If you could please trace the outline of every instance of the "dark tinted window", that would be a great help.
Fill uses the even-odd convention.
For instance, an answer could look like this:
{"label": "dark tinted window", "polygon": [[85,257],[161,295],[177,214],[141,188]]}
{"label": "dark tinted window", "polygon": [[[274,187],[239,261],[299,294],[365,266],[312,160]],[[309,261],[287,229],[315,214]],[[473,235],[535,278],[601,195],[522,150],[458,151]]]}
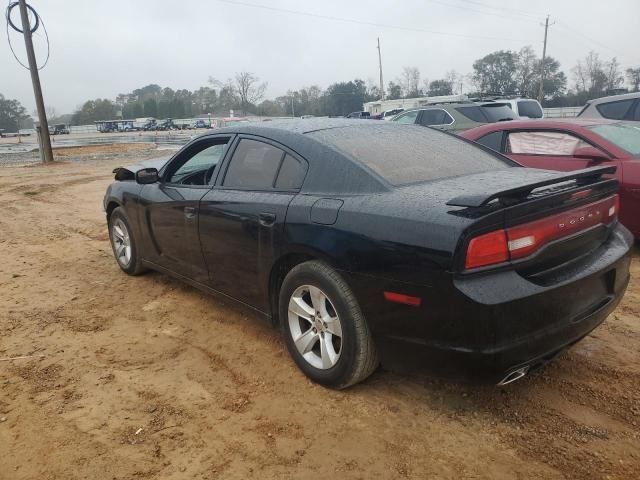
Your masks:
{"label": "dark tinted window", "polygon": [[633,99],[628,100],[618,101],[596,105],[596,108],[601,115],[605,118],[612,119],[623,119],[625,115],[633,103]]}
{"label": "dark tinted window", "polygon": [[476,106],[467,106],[463,107],[458,107],[455,109],[466,117],[473,121],[482,123],[486,123],[487,119],[483,113],[480,107]]}
{"label": "dark tinted window", "polygon": [[637,101],[635,107],[635,111],[631,119],[635,121],[640,121],[640,101]]}
{"label": "dark tinted window", "polygon": [[514,113],[510,107],[504,104],[488,104],[480,107],[490,123],[507,120],[511,120],[515,119]]}
{"label": "dark tinted window", "polygon": [[224,181],[224,186],[246,188],[269,189],[273,187],[275,177],[280,165],[284,152],[281,150],[268,144],[248,139],[242,139],[234,153]]}
{"label": "dark tinted window", "polygon": [[288,190],[299,189],[302,185],[307,169],[306,163],[299,161],[287,154],[284,159],[277,178],[275,185],[277,189]]}
{"label": "dark tinted window", "polygon": [[481,144],[498,152],[501,152],[503,134],[502,130],[497,132],[493,132],[479,138],[476,142]]}
{"label": "dark tinted window", "polygon": [[428,110],[424,110],[420,119],[420,124],[427,126],[434,125],[439,125],[450,124],[453,122],[453,118],[444,110],[440,109],[432,109]]}
{"label": "dark tinted window", "polygon": [[527,100],[523,101],[517,101],[518,108],[518,112],[520,116],[532,118],[542,118],[543,112],[538,102],[531,100]]}
{"label": "dark tinted window", "polygon": [[431,129],[377,125],[365,129],[353,127],[320,130],[307,135],[331,146],[357,161],[367,166],[392,184],[399,185],[480,172],[508,168],[514,164],[491,154],[473,145],[446,133]]}

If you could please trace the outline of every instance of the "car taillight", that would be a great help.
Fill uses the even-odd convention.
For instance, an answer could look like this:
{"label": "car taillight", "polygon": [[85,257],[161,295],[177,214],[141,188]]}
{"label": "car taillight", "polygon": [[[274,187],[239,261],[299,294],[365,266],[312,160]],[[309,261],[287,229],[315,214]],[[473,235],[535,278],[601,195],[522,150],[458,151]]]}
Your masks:
{"label": "car taillight", "polygon": [[618,194],[603,200],[566,211],[538,220],[520,225],[487,233],[474,238],[469,243],[465,263],[465,268],[470,269],[493,265],[508,261],[527,257],[552,241],[578,233],[599,224],[610,224],[617,216],[619,208],[619,199]]}

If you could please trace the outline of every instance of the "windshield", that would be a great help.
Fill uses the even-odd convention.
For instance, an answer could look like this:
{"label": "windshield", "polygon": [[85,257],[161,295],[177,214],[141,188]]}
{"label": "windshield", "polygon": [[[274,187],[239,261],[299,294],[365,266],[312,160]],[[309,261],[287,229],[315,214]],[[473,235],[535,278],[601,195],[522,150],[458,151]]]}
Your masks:
{"label": "windshield", "polygon": [[636,156],[640,155],[640,126],[628,123],[617,123],[613,124],[604,124],[586,127],[605,139],[632,155]]}
{"label": "windshield", "polygon": [[392,184],[396,186],[455,176],[508,168],[515,165],[505,159],[493,155],[474,145],[456,137],[439,131],[421,127],[401,126],[391,128],[379,126],[353,130],[359,127],[340,128],[321,130],[308,134],[346,154],[355,160],[364,164]]}
{"label": "windshield", "polygon": [[487,104],[480,107],[487,118],[489,123],[508,120],[513,120],[515,117],[514,113],[509,105],[498,103],[493,104]]}

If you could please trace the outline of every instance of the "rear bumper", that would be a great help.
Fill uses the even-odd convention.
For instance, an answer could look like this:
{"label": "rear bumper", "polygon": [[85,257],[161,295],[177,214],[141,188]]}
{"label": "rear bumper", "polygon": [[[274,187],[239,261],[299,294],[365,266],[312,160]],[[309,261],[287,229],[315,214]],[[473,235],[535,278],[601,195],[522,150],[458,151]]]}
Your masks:
{"label": "rear bumper", "polygon": [[473,278],[454,278],[449,288],[423,287],[410,287],[406,284],[386,286],[424,299],[420,309],[402,305],[395,306],[393,312],[379,304],[377,310],[380,315],[373,313],[370,306],[363,308],[377,338],[383,364],[388,368],[405,372],[424,371],[475,380],[498,382],[510,372],[523,366],[536,367],[583,338],[604,321],[621,300],[629,281],[630,250],[634,238],[624,227],[618,226],[606,243],[573,268],[563,281],[551,286],[535,285],[512,271],[494,273]]}

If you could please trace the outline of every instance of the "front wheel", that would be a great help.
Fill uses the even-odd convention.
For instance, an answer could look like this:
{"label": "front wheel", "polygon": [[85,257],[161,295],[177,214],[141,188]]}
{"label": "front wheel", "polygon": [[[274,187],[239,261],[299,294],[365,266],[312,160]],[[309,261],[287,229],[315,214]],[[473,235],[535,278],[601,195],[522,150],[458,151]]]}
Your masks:
{"label": "front wheel", "polygon": [[121,207],[117,207],[111,214],[109,220],[109,234],[114,255],[118,264],[123,271],[130,275],[137,275],[145,271],[140,258],[136,241],[131,228],[129,220],[124,211]]}
{"label": "front wheel", "polygon": [[286,343],[290,353],[299,368],[313,381],[334,388],[341,389],[362,381],[372,373],[379,363],[374,341],[365,319],[350,288],[338,273],[323,262],[309,261],[296,266],[287,275],[282,285],[279,298],[279,314]]}

